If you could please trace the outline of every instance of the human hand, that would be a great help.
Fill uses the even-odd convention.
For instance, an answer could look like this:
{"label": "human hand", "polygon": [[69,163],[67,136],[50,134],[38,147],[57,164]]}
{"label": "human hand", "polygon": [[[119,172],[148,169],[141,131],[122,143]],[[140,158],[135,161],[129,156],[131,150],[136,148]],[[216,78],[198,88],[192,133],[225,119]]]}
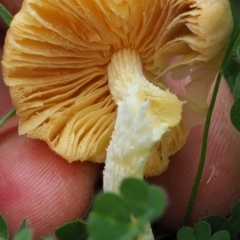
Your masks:
{"label": "human hand", "polygon": [[[192,224],[201,218],[213,214],[221,214],[225,216],[229,215],[234,204],[240,197],[240,176],[239,172],[240,168],[240,149],[239,145],[240,141],[240,134],[233,126],[230,120],[230,109],[233,103],[233,98],[228,86],[223,78],[218,93],[214,109],[209,133],[209,137],[207,145],[207,152],[203,174],[192,214],[190,221]],[[185,144],[182,149],[170,157],[170,163],[167,171],[158,177],[150,178],[148,182],[160,185],[167,191],[169,198],[169,205],[165,213],[160,222],[167,228],[176,230],[182,226],[191,192],[198,168],[200,158],[204,126],[204,122],[192,128]],[[209,98],[212,96],[209,93]]]}
{"label": "human hand", "polygon": [[[27,218],[30,227],[34,229],[35,240],[42,236],[53,234],[57,227],[67,222],[81,217],[87,211],[94,193],[94,184],[100,175],[101,165],[94,164],[90,162],[77,162],[70,164],[59,156],[52,152],[42,141],[29,139],[25,136],[18,136],[17,130],[18,126],[18,118],[14,117],[5,124],[0,130],[0,212],[8,222],[10,229],[10,235],[13,236],[20,226],[24,218]],[[11,101],[8,89],[4,84],[1,76],[0,78],[0,93],[1,99],[0,118],[6,114],[12,108]],[[0,48],[0,59],[2,56],[2,45]],[[0,70],[0,77],[2,73]]]}
{"label": "human hand", "polygon": [[[17,136],[17,118],[9,121],[0,131],[0,154],[1,164],[0,169],[2,176],[6,176],[7,181],[0,181],[0,192],[3,197],[0,203],[0,211],[8,221],[13,233],[26,216],[29,220],[30,224],[35,230],[36,236],[45,235],[53,231],[61,224],[82,215],[87,207],[90,201],[94,183],[100,172],[99,166],[91,163],[79,163],[69,164],[50,151],[44,143],[36,140],[30,140],[23,136]],[[223,83],[219,94],[219,98],[216,106],[208,146],[208,155],[202,182],[199,192],[193,219],[213,213],[228,214],[232,205],[240,195],[238,170],[239,168],[238,157],[240,150],[237,146],[240,137],[229,121],[229,110],[232,103],[232,98],[227,86]],[[200,153],[203,126],[199,125],[193,128],[183,149],[172,157],[168,171],[161,176],[150,179],[149,181],[163,185],[169,194],[169,207],[162,221],[169,228],[176,228],[181,226],[198,164]],[[2,106],[0,116],[4,115],[10,108],[10,99],[7,88],[1,85]],[[58,202],[62,195],[68,200]],[[17,166],[12,165],[17,158]],[[21,195],[15,194],[19,188]],[[69,201],[69,205],[63,204]]]}

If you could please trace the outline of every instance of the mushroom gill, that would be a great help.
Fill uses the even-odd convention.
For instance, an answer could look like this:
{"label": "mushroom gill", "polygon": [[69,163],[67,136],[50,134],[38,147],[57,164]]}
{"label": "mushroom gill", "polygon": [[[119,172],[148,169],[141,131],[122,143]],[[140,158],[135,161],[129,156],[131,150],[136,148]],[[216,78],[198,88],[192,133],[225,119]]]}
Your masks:
{"label": "mushroom gill", "polygon": [[[195,117],[188,119],[182,118],[169,125],[169,129],[152,148],[145,172],[145,176],[156,175],[166,170],[169,156],[182,147],[190,127],[195,124],[203,117],[207,110],[206,96],[210,86],[216,74],[229,38],[232,26],[232,21],[228,0],[120,0],[116,1],[92,0],[24,0],[21,10],[14,18],[6,37],[2,66],[5,83],[9,86],[13,103],[20,117],[19,134],[26,134],[30,137],[44,140],[52,150],[70,162],[78,160],[83,161],[88,160],[96,162],[104,162],[106,158],[106,148],[110,141],[116,119],[117,106],[109,90],[109,83],[108,68],[114,54],[125,49],[130,49],[137,53],[140,60],[143,74],[153,89],[157,89],[167,95],[173,97],[169,91],[165,80],[166,74],[171,73],[173,78],[179,81],[179,76],[183,77],[190,76],[192,81],[186,86],[186,95],[175,101],[179,103],[184,101],[183,114],[189,110]],[[143,86],[146,91],[146,95],[154,104],[152,92],[147,88]],[[199,75],[199,68],[202,72],[208,71],[206,75]],[[200,95],[195,93],[200,87],[202,91]],[[180,113],[182,108],[172,110]],[[165,119],[170,120],[168,113]]]}

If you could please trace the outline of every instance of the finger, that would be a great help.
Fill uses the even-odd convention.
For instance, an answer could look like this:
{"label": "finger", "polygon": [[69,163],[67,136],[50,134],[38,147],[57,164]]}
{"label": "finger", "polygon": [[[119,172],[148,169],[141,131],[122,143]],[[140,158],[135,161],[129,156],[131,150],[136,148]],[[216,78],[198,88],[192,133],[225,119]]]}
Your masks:
{"label": "finger", "polygon": [[36,238],[53,233],[56,228],[64,223],[82,216],[88,207],[92,197],[95,180],[99,177],[100,169],[100,165],[87,162],[83,163],[78,162],[70,164],[55,154],[41,141],[28,139],[24,136],[18,136],[16,124],[10,124],[13,126],[6,127],[0,131],[0,177],[1,175],[0,188],[1,197],[0,204],[0,211],[9,223],[11,236],[16,232],[24,218],[28,219],[30,227],[34,229]]}
{"label": "finger", "polygon": [[[99,165],[91,163],[81,163],[79,162],[70,164],[66,161],[51,151],[46,144],[40,141],[27,139],[26,136],[18,136],[17,131],[18,121],[17,116],[7,122],[0,130],[0,212],[6,219],[9,225],[11,237],[14,235],[21,224],[24,218],[28,218],[29,226],[34,229],[36,239],[53,233],[58,226],[82,216],[87,209],[91,201],[95,182],[99,176],[101,170]],[[9,91],[0,77],[0,94],[1,98],[0,117],[7,113],[12,107]]]}
{"label": "finger", "polygon": [[[210,129],[207,152],[205,167],[190,222],[191,223],[195,222],[202,217],[215,213],[221,214],[225,216],[229,214],[233,205],[240,196],[240,177],[239,173],[240,167],[240,160],[239,162],[240,150],[239,145],[240,139],[240,135],[231,124],[229,117],[230,108],[233,102],[232,96],[226,83],[222,81],[214,110]],[[198,167],[200,157],[204,124],[200,124],[192,129],[185,145],[181,150],[171,157],[169,168],[162,176],[156,177],[149,180],[150,182],[155,183],[164,187],[169,195],[169,205],[164,216],[161,221],[163,225],[175,230],[182,226],[184,217]]]}

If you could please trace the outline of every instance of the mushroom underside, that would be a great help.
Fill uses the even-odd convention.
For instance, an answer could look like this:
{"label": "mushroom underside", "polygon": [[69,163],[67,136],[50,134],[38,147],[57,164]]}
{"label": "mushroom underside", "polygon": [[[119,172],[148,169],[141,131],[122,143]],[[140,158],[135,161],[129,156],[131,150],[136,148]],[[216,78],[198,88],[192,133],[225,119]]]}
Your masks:
{"label": "mushroom underside", "polygon": [[[228,41],[232,25],[231,14],[228,1],[173,0],[98,1],[56,0],[25,0],[21,10],[15,17],[7,34],[2,64],[5,83],[9,86],[13,103],[20,117],[19,134],[27,133],[30,138],[35,138],[44,140],[52,150],[70,162],[78,160],[83,161],[88,160],[96,162],[104,162],[106,158],[106,148],[109,144],[116,120],[117,105],[111,95],[109,87],[108,67],[114,54],[124,49],[130,49],[137,52],[141,61],[143,75],[150,83],[166,92],[167,86],[165,79],[166,74],[171,73],[176,81],[187,76],[191,76],[191,81],[186,87],[186,93],[180,100],[186,102],[183,107],[183,112],[189,111],[199,118],[184,119],[178,124],[172,127],[163,135],[162,140],[154,146],[145,171],[146,176],[156,175],[167,169],[169,155],[181,148],[185,141],[189,127],[195,124],[205,115],[207,107],[206,95],[217,71],[222,58],[221,54]],[[191,71],[195,68],[207,69],[208,64],[212,65],[204,79],[196,75],[197,71]],[[201,95],[196,93],[201,85],[203,91]],[[213,14],[226,16],[224,20]]]}

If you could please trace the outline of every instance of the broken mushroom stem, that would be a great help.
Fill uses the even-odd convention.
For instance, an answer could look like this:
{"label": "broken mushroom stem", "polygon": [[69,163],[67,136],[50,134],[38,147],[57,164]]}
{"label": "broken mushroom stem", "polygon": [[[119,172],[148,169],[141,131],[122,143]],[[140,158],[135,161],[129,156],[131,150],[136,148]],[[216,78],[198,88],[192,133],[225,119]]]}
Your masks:
{"label": "broken mushroom stem", "polygon": [[110,191],[117,192],[123,179],[130,176],[139,178],[143,178],[144,174],[145,166],[150,155],[152,147],[159,141],[162,135],[167,129],[168,125],[164,123],[158,127],[154,127],[155,117],[148,118],[147,115],[150,104],[149,99],[139,104],[139,110],[135,113],[131,105],[126,100],[118,102],[118,112],[114,130],[110,144],[107,150],[107,156],[105,164],[104,177],[104,191]]}
{"label": "broken mushroom stem", "polygon": [[[149,157],[152,148],[157,141],[161,138],[162,132],[168,128],[168,124],[162,124],[162,129],[153,127],[153,125],[155,118],[148,118],[147,115],[150,104],[149,99],[139,104],[139,109],[133,108],[131,104],[126,100],[118,102],[118,106],[117,117],[115,127],[110,144],[107,150],[107,156],[104,173],[104,178],[103,183],[104,191],[109,191],[118,192],[121,183],[123,179],[129,176],[133,176],[139,178],[143,178],[145,166]],[[139,238],[139,240],[154,240],[150,225],[149,223],[145,228],[143,233]],[[137,110],[136,114],[134,110]]]}
{"label": "broken mushroom stem", "polygon": [[[169,101],[176,105],[177,112],[182,103],[175,96],[167,90],[165,91],[155,86],[144,77],[142,70],[142,64],[139,56],[135,50],[128,49],[124,49],[113,55],[111,62],[108,67],[108,74],[110,91],[118,107],[116,122],[110,143],[107,149],[107,155],[105,165],[103,185],[105,191],[118,192],[121,183],[123,179],[130,176],[143,179],[146,165],[153,148],[161,139],[162,135],[174,124],[167,119],[161,118],[159,109],[161,109],[163,104],[161,100]],[[143,235],[138,239],[147,240],[154,239],[151,230],[150,225],[147,225]],[[179,123],[179,119],[175,123]]]}

